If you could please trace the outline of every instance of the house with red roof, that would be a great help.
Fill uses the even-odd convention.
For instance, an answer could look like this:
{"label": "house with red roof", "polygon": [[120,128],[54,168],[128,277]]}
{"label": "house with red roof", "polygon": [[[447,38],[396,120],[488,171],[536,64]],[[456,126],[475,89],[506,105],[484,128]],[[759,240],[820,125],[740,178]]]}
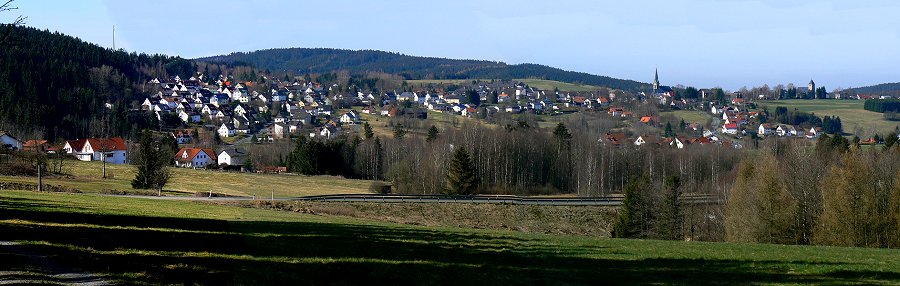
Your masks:
{"label": "house with red roof", "polygon": [[108,163],[117,164],[126,164],[126,157],[127,147],[123,138],[117,137],[107,139],[103,138],[94,138],[74,140],[67,141],[63,148],[66,153],[74,155],[78,160],[85,161],[97,161],[104,160]]}
{"label": "house with red roof", "polygon": [[722,132],[724,133],[731,134],[737,134],[738,132],[738,124],[736,123],[731,123],[727,124],[724,124],[722,128]]}
{"label": "house with red roof", "polygon": [[177,152],[175,158],[175,167],[192,168],[202,168],[211,165],[216,165],[217,157],[214,150],[206,148],[183,148]]}

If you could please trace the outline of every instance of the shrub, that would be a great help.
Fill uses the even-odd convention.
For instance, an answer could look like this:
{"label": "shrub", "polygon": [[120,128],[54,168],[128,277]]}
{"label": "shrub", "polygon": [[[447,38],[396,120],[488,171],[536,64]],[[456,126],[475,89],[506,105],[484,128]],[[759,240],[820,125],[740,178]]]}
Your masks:
{"label": "shrub", "polygon": [[369,188],[370,193],[371,192],[381,194],[387,194],[391,193],[391,185],[387,183],[379,181],[373,181]]}

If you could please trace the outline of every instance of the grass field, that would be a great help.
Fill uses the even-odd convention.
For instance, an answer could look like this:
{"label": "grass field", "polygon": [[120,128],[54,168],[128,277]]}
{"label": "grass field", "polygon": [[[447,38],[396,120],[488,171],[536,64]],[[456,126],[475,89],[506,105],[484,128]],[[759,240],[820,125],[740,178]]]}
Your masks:
{"label": "grass field", "polygon": [[675,110],[677,111],[665,112],[660,113],[664,115],[666,114],[670,114],[676,117],[682,118],[686,123],[698,123],[705,124],[712,116],[706,112],[694,110]]}
{"label": "grass field", "polygon": [[883,114],[875,112],[864,110],[864,101],[860,100],[798,100],[759,101],[757,102],[759,106],[769,106],[770,112],[774,112],[775,106],[784,106],[791,110],[795,109],[806,112],[811,112],[821,116],[839,116],[842,122],[844,131],[850,133],[859,128],[866,132],[872,131],[873,129],[882,134],[886,134],[894,130],[900,123],[900,122],[892,122],[884,119]]}
{"label": "grass field", "polygon": [[[45,255],[57,263],[104,275],[123,284],[285,285],[302,284],[472,285],[497,284],[540,285],[604,284],[795,285],[805,284],[832,285],[846,284],[895,285],[900,282],[900,254],[897,250],[606,239],[573,236],[529,234],[519,232],[440,227],[419,227],[352,219],[187,202],[163,201],[78,194],[55,194],[0,190],[0,224],[3,240],[23,243],[31,252]],[[41,267],[0,245],[0,267],[14,271],[26,271],[38,279],[49,276]]]}
{"label": "grass field", "polygon": [[521,81],[530,86],[536,88],[543,90],[547,90],[552,91],[555,87],[561,91],[575,92],[579,92],[598,91],[601,87],[597,86],[577,84],[555,81],[551,80],[531,79],[518,79],[516,80]]}
{"label": "grass field", "polygon": [[[555,87],[561,91],[576,92],[596,91],[601,88],[599,86],[576,84],[551,80],[535,79],[514,79],[515,81],[519,81],[529,85],[529,86],[543,90],[553,91]],[[472,79],[464,79],[460,80],[408,80],[407,82],[412,85],[444,84],[458,84],[471,83]]]}
{"label": "grass field", "polygon": [[[330,176],[309,176],[226,172],[177,168],[171,168],[173,176],[166,186],[165,190],[190,193],[211,191],[217,193],[240,196],[271,197],[273,190],[276,197],[287,197],[311,195],[350,193],[368,193],[368,188],[371,182],[363,180],[353,180]],[[130,183],[134,177],[136,170],[134,166],[107,164],[107,171],[111,178],[102,179],[102,164],[98,162],[86,162],[71,160],[66,163],[65,171],[72,175],[64,177],[49,177],[44,180],[45,184],[68,186],[86,192],[99,192],[103,190],[132,190]],[[0,181],[17,182],[36,184],[36,178],[30,177],[22,177],[0,176]]]}

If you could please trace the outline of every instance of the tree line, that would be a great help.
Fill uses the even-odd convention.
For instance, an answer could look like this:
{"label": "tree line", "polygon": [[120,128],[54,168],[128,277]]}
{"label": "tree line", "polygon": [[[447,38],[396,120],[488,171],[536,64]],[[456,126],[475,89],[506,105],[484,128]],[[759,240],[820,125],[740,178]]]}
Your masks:
{"label": "tree line", "polygon": [[823,136],[812,149],[801,143],[774,142],[741,160],[734,185],[729,192],[726,204],[725,241],[791,244],[806,244],[871,247],[900,247],[900,173],[900,147],[874,148],[864,151],[856,144],[848,142],[840,136]]}
{"label": "tree line", "polygon": [[865,101],[864,105],[864,109],[870,111],[881,113],[890,112],[896,112],[900,111],[900,99],[870,99]]}
{"label": "tree line", "polygon": [[[69,36],[28,27],[14,26],[4,26],[0,29],[13,29],[20,44],[0,46],[0,124],[7,130],[16,131],[20,134],[43,133],[45,139],[74,138],[109,135],[128,136],[132,131],[156,127],[156,118],[150,114],[130,111],[132,104],[144,96],[145,83],[154,77],[164,78],[169,75],[191,76],[197,68],[191,61],[175,57],[130,53],[108,49]],[[113,108],[105,108],[108,102]]]}
{"label": "tree line", "polygon": [[257,68],[278,71],[285,71],[319,73],[327,73],[344,70],[353,73],[376,71],[399,75],[407,80],[418,79],[467,79],[488,78],[497,79],[536,78],[610,87],[611,88],[631,91],[648,90],[649,84],[639,82],[564,70],[536,64],[521,64],[511,65],[500,62],[476,60],[464,60],[410,56],[396,53],[368,50],[359,51],[321,48],[288,48],[262,50],[246,53],[242,52],[199,59],[203,61],[220,62],[238,62],[254,64]]}

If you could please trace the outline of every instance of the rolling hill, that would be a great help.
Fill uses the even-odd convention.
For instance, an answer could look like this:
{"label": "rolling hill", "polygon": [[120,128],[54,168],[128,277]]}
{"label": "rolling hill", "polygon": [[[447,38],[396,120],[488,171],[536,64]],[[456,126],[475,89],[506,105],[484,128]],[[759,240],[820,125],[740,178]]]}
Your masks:
{"label": "rolling hill", "polygon": [[900,82],[893,83],[885,83],[874,85],[856,88],[850,89],[855,93],[869,95],[900,95]]}
{"label": "rolling hill", "polygon": [[111,134],[118,136],[128,135],[130,131],[157,126],[156,119],[143,113],[132,113],[128,111],[134,102],[143,98],[142,84],[153,78],[168,75],[190,76],[195,69],[192,61],[176,57],[130,53],[120,50],[115,51],[61,33],[27,27],[0,25],[0,31],[13,35],[18,44],[0,45],[0,127],[24,137],[29,134],[43,134],[45,139],[54,140],[58,138],[81,138],[98,135],[104,120],[104,103],[112,104],[107,117]]}
{"label": "rolling hill", "polygon": [[274,71],[293,71],[299,73],[321,73],[345,70],[352,72],[362,72],[373,71],[398,74],[409,80],[438,79],[472,79],[476,78],[487,79],[520,79],[525,78],[551,80],[578,84],[600,86],[633,91],[649,88],[649,84],[631,80],[619,79],[580,72],[569,71],[537,64],[517,64],[513,65],[494,61],[452,59],[412,56],[396,53],[371,50],[354,50],[319,48],[289,48],[261,50],[252,52],[242,52],[196,59],[201,61],[248,64],[260,69],[266,69]]}

